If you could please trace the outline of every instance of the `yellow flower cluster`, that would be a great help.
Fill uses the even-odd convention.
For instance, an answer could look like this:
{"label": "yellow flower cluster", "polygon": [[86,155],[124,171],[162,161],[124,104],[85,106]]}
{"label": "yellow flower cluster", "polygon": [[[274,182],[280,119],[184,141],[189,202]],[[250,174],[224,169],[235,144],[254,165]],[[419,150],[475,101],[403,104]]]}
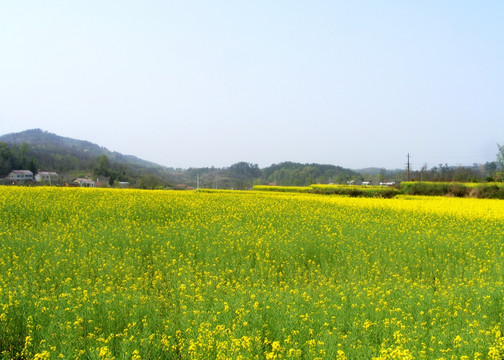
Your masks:
{"label": "yellow flower cluster", "polygon": [[504,201],[403,196],[392,199],[353,198],[294,193],[219,191],[184,192],[101,189],[0,187],[0,358],[55,359],[352,359],[464,359],[503,358],[504,338],[501,334],[504,302]]}

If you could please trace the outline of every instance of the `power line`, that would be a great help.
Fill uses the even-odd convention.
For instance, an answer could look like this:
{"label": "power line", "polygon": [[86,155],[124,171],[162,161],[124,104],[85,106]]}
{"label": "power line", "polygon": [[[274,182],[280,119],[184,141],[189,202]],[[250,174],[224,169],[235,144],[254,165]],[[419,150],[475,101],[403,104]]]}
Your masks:
{"label": "power line", "polygon": [[426,158],[471,158],[490,157],[494,157],[495,155],[496,154],[489,155],[491,154],[474,154],[470,155],[421,155],[417,157]]}

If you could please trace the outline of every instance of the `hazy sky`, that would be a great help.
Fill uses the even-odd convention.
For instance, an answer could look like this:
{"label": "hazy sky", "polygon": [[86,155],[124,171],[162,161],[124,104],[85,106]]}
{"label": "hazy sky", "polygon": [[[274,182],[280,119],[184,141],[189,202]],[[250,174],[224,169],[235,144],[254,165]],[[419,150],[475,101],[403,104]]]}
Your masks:
{"label": "hazy sky", "polygon": [[172,167],[228,166],[239,161],[257,163],[261,168],[284,161],[333,164],[351,168],[371,167],[403,168],[409,152],[413,167],[480,163],[496,160],[497,143],[504,144],[504,1],[219,1],[84,1],[20,0],[0,2],[0,135],[38,127],[62,136],[91,141],[107,148]]}

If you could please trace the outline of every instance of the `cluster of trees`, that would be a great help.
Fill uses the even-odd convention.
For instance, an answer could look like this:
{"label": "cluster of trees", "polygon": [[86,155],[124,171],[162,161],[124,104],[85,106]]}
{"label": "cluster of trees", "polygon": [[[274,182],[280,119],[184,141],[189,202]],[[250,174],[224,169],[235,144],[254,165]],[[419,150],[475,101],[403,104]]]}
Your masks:
{"label": "cluster of trees", "polygon": [[411,180],[422,181],[455,182],[499,182],[504,180],[504,145],[497,144],[498,150],[496,157],[496,161],[491,162],[487,162],[484,164],[474,164],[471,166],[450,166],[447,164],[440,164],[429,169],[427,169],[427,165],[424,165],[419,171],[411,172],[410,176]]}
{"label": "cluster of trees", "polygon": [[199,185],[200,187],[213,188],[242,189],[248,189],[253,186],[255,179],[261,176],[262,173],[257,164],[253,164],[245,162],[240,162],[225,168],[191,168],[185,171],[183,177],[184,181],[194,187]]}
{"label": "cluster of trees", "polygon": [[25,169],[30,170],[34,173],[36,172],[38,165],[38,161],[35,157],[30,155],[28,150],[29,148],[25,143],[21,146],[16,145],[10,146],[6,143],[0,141],[0,177],[4,177],[12,170]]}
{"label": "cluster of trees", "polygon": [[113,186],[116,181],[128,182],[132,180],[128,173],[128,168],[123,164],[117,163],[112,167],[108,158],[106,155],[102,154],[97,159],[97,165],[94,169],[94,174],[96,177],[100,176],[109,178],[109,182],[108,185]]}
{"label": "cluster of trees", "polygon": [[308,164],[302,164],[290,162],[284,162],[279,164],[275,164],[263,170],[263,175],[260,180],[262,184],[272,183],[283,186],[304,186],[317,183],[325,184],[330,183],[342,183],[352,179],[361,179],[362,175],[355,171],[337,166],[330,165]]}
{"label": "cluster of trees", "polygon": [[440,164],[427,170],[427,166],[423,166],[420,170],[411,172],[410,176],[411,180],[420,181],[456,182],[485,182],[500,181],[501,177],[498,164],[497,162],[488,162],[482,165],[480,164],[474,164],[471,166],[450,166],[447,164]]}
{"label": "cluster of trees", "polygon": [[213,188],[244,189],[249,189],[256,185],[263,185],[274,184],[284,186],[304,186],[316,183],[332,183],[345,182],[352,179],[363,179],[362,175],[355,171],[337,166],[330,165],[310,164],[305,164],[290,162],[283,162],[278,164],[274,164],[267,168],[261,169],[255,164],[244,162],[239,162],[227,168],[215,169],[217,168],[192,168],[185,171],[183,177],[185,182],[191,186],[197,186],[198,178],[200,187]]}

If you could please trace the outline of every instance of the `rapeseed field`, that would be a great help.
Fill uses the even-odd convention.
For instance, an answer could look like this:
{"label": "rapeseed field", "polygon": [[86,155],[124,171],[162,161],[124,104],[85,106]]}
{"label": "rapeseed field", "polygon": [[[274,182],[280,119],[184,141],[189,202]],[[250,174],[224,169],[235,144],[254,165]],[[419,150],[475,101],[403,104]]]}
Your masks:
{"label": "rapeseed field", "polygon": [[398,359],[502,359],[504,355],[504,201],[492,200],[401,196],[391,199],[353,198],[295,193],[213,191],[191,192],[100,189],[0,187],[0,359]]}

